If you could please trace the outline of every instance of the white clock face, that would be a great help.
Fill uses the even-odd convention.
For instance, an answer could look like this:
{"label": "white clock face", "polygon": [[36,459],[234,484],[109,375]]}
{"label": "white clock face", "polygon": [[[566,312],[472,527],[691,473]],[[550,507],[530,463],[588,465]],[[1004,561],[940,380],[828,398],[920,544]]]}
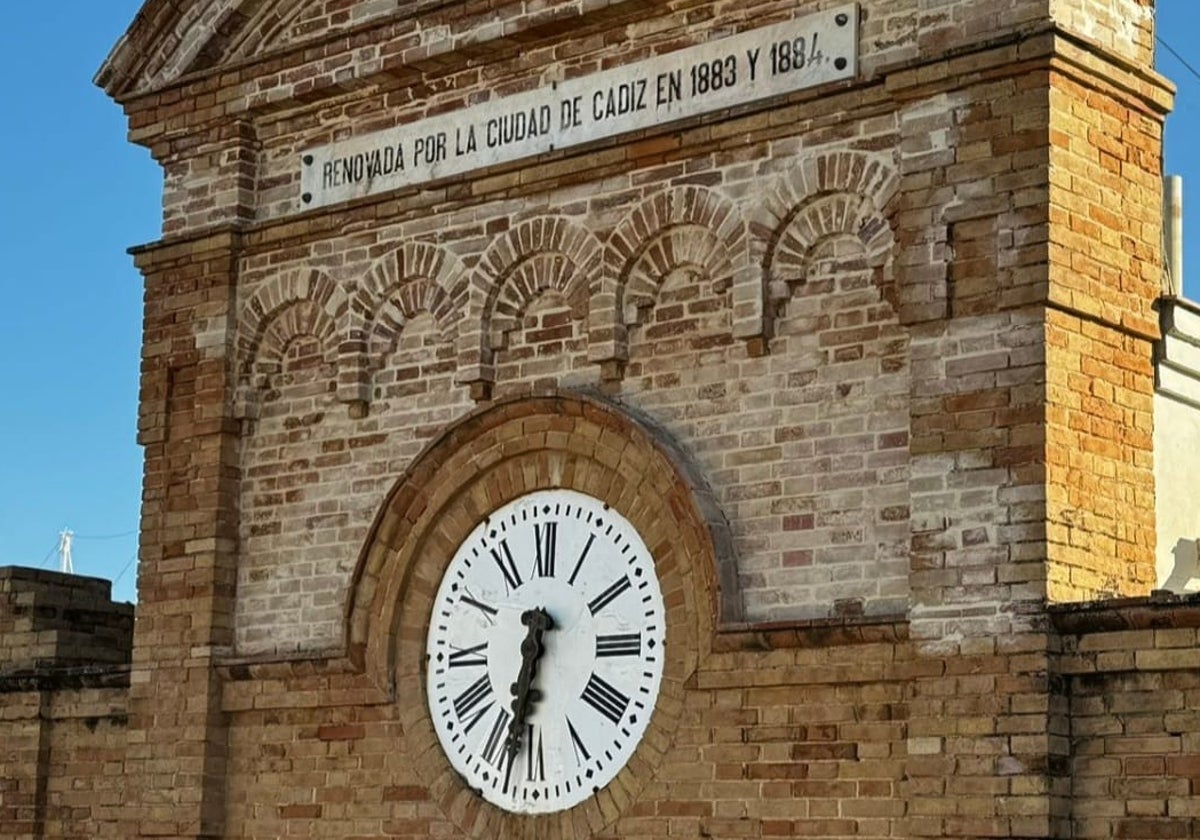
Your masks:
{"label": "white clock face", "polygon": [[665,613],[652,556],[630,523],[603,503],[573,490],[546,490],[520,497],[496,510],[461,544],[445,573],[435,600],[427,642],[427,697],[437,737],[455,770],[488,801],[509,811],[531,813],[557,812],[582,802],[611,781],[627,762],[647,728],[660,686],[664,659]]}

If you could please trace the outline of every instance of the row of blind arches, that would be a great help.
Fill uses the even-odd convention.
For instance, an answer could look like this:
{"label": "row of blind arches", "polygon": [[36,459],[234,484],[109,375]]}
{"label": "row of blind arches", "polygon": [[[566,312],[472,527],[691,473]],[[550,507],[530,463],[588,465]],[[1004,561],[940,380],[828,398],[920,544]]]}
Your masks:
{"label": "row of blind arches", "polygon": [[407,321],[426,311],[432,316],[444,340],[454,343],[457,359],[457,381],[463,384],[491,383],[493,355],[531,302],[551,289],[586,316],[588,359],[596,363],[625,360],[627,331],[643,308],[653,304],[663,277],[685,266],[714,279],[728,278],[732,288],[734,338],[749,340],[769,336],[773,297],[786,296],[788,285],[804,278],[811,252],[833,239],[855,242],[887,297],[894,239],[888,216],[899,178],[887,161],[864,153],[841,151],[800,160],[781,176],[763,202],[744,217],[735,204],[713,189],[697,186],[663,189],[636,206],[603,241],[567,216],[540,216],[522,222],[494,241],[470,270],[447,248],[424,242],[407,242],[377,261],[353,288],[346,289],[313,268],[295,268],[263,283],[241,307],[236,348],[240,414],[254,415],[255,396],[280,367],[286,348],[299,335],[315,336],[337,359],[339,400],[353,402],[369,400],[371,373],[394,344]]}

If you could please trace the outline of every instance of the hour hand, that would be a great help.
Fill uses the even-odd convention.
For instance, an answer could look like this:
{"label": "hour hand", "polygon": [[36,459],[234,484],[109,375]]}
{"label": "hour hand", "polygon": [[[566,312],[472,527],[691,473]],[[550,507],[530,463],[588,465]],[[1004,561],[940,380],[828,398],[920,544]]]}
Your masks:
{"label": "hour hand", "polygon": [[511,717],[506,745],[510,758],[519,751],[526,720],[533,704],[541,699],[541,692],[533,686],[538,662],[543,652],[542,637],[545,631],[553,628],[553,621],[544,608],[526,610],[521,617],[521,621],[527,628],[526,636],[521,645],[522,662],[517,679],[511,686],[513,696]]}
{"label": "hour hand", "polygon": [[539,608],[523,612],[521,618],[522,623],[529,628],[531,633],[536,632],[539,639],[542,633],[546,630],[553,629],[553,621],[544,608]]}

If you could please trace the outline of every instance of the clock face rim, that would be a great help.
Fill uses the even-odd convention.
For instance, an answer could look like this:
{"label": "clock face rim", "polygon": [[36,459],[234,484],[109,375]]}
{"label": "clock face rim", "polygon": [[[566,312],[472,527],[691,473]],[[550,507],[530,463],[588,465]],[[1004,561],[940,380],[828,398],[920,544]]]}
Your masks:
{"label": "clock face rim", "polygon": [[[564,812],[591,800],[624,770],[650,728],[666,670],[667,615],[655,558],[632,522],[602,499],[571,487],[534,488],[502,502],[471,528],[442,572],[424,640],[426,708],[441,752],[468,788],[502,811],[518,815],[545,815]],[[496,762],[496,737],[508,738],[501,718],[512,701],[508,690],[521,666],[520,642],[527,630],[520,625],[520,613],[541,603],[565,625],[548,630],[533,685],[547,695],[534,706],[527,719],[550,735],[545,784],[513,785],[513,795],[498,786],[498,774],[474,752],[463,751],[467,743],[483,752],[490,743]],[[459,669],[463,675],[486,668],[489,693],[487,723],[465,737],[455,738],[454,698],[470,697],[464,675],[447,681],[450,671],[436,657],[454,646],[448,640],[475,641],[481,628],[488,630],[487,665]],[[530,538],[542,507],[541,522],[556,521],[564,559],[579,553],[589,534],[600,536],[599,545],[611,539],[612,551],[596,552],[602,563],[589,563],[586,577],[576,568],[578,588],[561,583],[574,559],[561,562],[557,577],[539,579],[530,567],[536,546]],[[605,645],[617,634],[600,632],[621,625],[627,628],[635,612],[643,625],[638,630],[639,654],[597,655],[596,636],[605,635]],[[511,536],[524,568],[514,589],[490,551]],[[495,615],[468,606],[465,612],[447,609],[452,604],[461,605],[464,586],[488,581],[487,600]],[[597,583],[628,567],[638,587],[627,587],[634,597],[605,598],[606,588]],[[619,684],[617,708],[595,703],[596,685],[608,687]],[[603,738],[610,737],[590,767],[576,749]],[[511,773],[521,775],[530,756],[527,744],[514,760]],[[581,737],[556,722],[560,714],[586,734]],[[586,521],[593,517],[602,524],[597,531]],[[629,670],[641,673],[629,682]],[[621,707],[625,689],[630,702]]]}

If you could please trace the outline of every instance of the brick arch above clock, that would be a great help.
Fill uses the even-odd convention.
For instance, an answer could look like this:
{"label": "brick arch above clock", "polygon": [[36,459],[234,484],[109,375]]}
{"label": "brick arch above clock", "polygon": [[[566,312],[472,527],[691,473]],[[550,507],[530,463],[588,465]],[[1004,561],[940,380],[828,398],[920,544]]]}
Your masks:
{"label": "brick arch above clock", "polygon": [[[562,391],[499,400],[466,416],[434,439],[401,476],[381,506],[361,551],[348,607],[348,644],[355,656],[383,656],[374,666],[386,667],[394,652],[398,603],[413,574],[427,580],[421,545],[444,542],[446,530],[430,531],[428,518],[451,505],[463,505],[462,512],[470,521],[455,524],[473,527],[493,503],[541,488],[562,487],[588,492],[623,510],[640,501],[671,519],[690,551],[669,569],[692,583],[686,601],[697,629],[711,632],[720,624],[739,620],[741,609],[727,524],[709,487],[680,445],[649,420],[600,397]],[[510,486],[497,484],[498,471],[529,456],[531,473]],[[627,515],[634,524],[664,525],[631,510]],[[647,538],[652,552],[671,548]]]}
{"label": "brick arch above clock", "polygon": [[403,699],[404,731],[413,755],[422,756],[419,772],[446,814],[473,836],[514,837],[521,827],[512,816],[483,804],[462,783],[435,747],[433,728],[423,701],[424,646],[434,593],[456,548],[491,510],[537,489],[564,488],[586,493],[613,507],[634,525],[653,554],[667,609],[667,656],[662,693],[646,738],[615,783],[573,810],[541,817],[549,837],[571,835],[572,815],[579,809],[595,809],[584,824],[603,825],[633,804],[669,744],[681,712],[685,686],[712,645],[717,622],[735,619],[740,600],[728,526],[709,490],[675,444],[651,424],[617,406],[586,395],[558,392],[503,400],[466,417],[435,440],[397,482],[379,512],[361,552],[348,610],[348,651],[376,682]]}

